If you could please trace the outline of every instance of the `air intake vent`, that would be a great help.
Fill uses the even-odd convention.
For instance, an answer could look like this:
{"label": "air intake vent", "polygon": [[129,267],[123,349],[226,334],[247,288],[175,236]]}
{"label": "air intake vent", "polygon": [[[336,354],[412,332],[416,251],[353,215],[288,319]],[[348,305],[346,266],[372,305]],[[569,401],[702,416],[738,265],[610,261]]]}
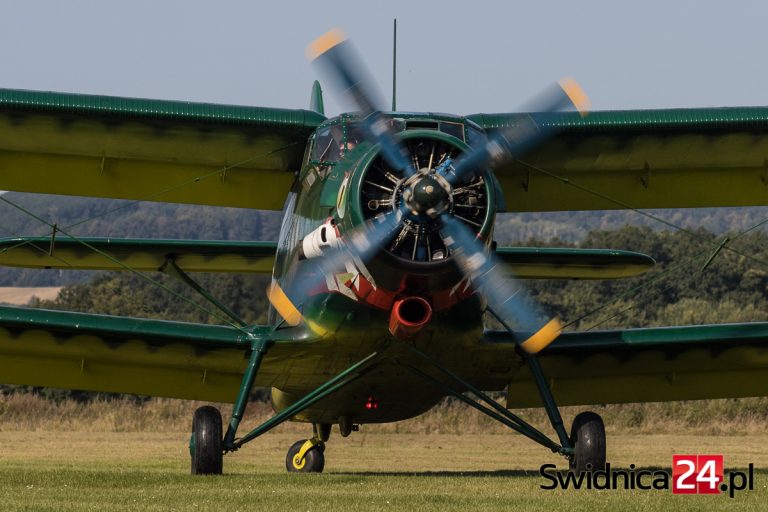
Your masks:
{"label": "air intake vent", "polygon": [[406,130],[419,129],[428,129],[437,130],[439,125],[437,121],[425,120],[410,120],[406,122]]}

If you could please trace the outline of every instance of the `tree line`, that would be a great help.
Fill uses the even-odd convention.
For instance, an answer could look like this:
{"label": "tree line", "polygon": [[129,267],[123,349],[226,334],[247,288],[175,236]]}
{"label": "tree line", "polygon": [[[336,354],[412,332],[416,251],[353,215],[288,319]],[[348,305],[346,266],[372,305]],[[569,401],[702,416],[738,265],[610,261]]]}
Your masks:
{"label": "tree line", "polygon": [[[768,310],[768,235],[758,230],[732,239],[705,231],[655,231],[646,226],[636,227],[629,226],[614,230],[591,231],[578,245],[559,240],[527,240],[524,245],[626,249],[648,254],[657,261],[651,271],[637,277],[617,280],[538,280],[525,282],[533,297],[550,313],[557,314],[575,329],[627,327],[734,322],[765,320]],[[162,274],[146,274],[149,278],[190,299],[194,304],[180,299],[154,283],[134,273],[100,273],[90,281],[64,287],[58,298],[51,301],[34,300],[32,306],[85,312],[208,323],[222,323],[211,305],[201,300],[180,283]],[[266,320],[267,301],[264,294],[270,277],[251,274],[195,274],[195,278],[216,297],[248,322],[258,323]]]}

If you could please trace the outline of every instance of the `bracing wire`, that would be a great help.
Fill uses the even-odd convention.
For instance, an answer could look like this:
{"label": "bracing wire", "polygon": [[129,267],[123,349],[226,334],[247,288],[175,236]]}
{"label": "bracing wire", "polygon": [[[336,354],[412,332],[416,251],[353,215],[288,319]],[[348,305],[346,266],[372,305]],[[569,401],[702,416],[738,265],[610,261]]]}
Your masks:
{"label": "bracing wire", "polygon": [[[94,252],[106,258],[146,281],[158,287],[176,297],[190,304],[201,311],[216,318],[246,334],[249,334],[243,327],[233,322],[228,318],[197,303],[185,296],[175,291],[158,281],[133,268],[94,246],[62,229],[57,228],[57,231],[88,248]],[[40,222],[54,229],[54,225],[45,220],[23,207],[9,200],[3,196],[0,196],[0,201],[4,202]]]}
{"label": "bracing wire", "polygon": [[[669,221],[651,213],[635,207],[606,195],[589,187],[581,185],[568,178],[561,176],[537,166],[518,159],[519,163],[531,169],[555,179],[565,184],[610,202],[656,221],[676,230],[684,233],[697,240],[702,241],[709,245],[728,251],[768,267],[768,261],[749,255],[722,242],[711,240],[705,236]],[[656,274],[639,285],[628,290],[614,297],[606,303],[565,324],[563,328],[574,326],[585,319],[610,307],[620,300],[645,288],[653,282],[688,268],[695,260],[702,257],[708,253],[710,249],[708,248],[703,251],[670,268]],[[729,241],[735,240],[768,223],[768,217],[731,237]],[[630,306],[585,329],[590,330],[632,309],[635,306]]]}
{"label": "bracing wire", "polygon": [[[226,317],[201,305],[185,296],[171,289],[162,283],[146,275],[82,240],[70,233],[70,229],[144,201],[156,200],[163,195],[200,182],[213,176],[220,175],[228,170],[239,167],[255,160],[266,157],[298,144],[295,142],[270,151],[215,170],[145,196],[138,199],[129,201],[118,206],[61,228],[49,222],[25,208],[9,200],[5,196],[0,196],[0,200],[56,231],[81,244],[93,251],[112,261],[126,270],[137,275],[142,279],[154,285],[176,297],[190,304],[201,311],[247,334],[247,331]],[[38,251],[49,252],[33,243],[32,240],[24,240],[10,247],[3,248],[0,252],[5,252],[31,243]],[[67,261],[58,256],[53,256],[58,260],[71,267]]]}
{"label": "bracing wire", "polygon": [[[66,226],[62,229],[68,230],[86,223],[145,201],[156,201],[158,197],[163,195],[200,182],[214,176],[220,175],[228,170],[239,167],[258,159],[266,157],[289,148],[299,143],[295,142],[270,151],[241,161],[234,164],[225,166],[205,174],[190,179],[170,187],[134,200],[130,200],[106,211],[96,214],[74,223]],[[3,248],[0,253],[4,253],[18,247],[31,243],[31,240],[25,240],[6,248]]]}

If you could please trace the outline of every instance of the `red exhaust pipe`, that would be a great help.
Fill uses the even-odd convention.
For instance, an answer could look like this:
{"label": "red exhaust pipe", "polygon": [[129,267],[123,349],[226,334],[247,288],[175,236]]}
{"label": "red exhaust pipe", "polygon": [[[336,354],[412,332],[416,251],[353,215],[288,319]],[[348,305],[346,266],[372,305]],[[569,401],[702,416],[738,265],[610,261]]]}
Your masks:
{"label": "red exhaust pipe", "polygon": [[397,300],[392,307],[389,324],[389,330],[392,335],[399,338],[409,338],[419,331],[430,321],[432,314],[432,308],[428,301],[423,298],[422,297],[407,297]]}

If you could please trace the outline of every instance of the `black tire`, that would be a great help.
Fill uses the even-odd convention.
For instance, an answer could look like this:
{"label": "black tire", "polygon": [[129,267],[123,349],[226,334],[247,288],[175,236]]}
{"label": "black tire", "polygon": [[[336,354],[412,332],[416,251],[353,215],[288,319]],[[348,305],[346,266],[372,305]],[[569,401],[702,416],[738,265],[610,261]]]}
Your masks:
{"label": "black tire", "polygon": [[305,453],[303,464],[297,464],[295,458],[306,441],[302,440],[293,444],[289,449],[286,456],[286,468],[288,472],[319,473],[323,471],[324,467],[324,446],[322,443],[313,447]]}
{"label": "black tire", "polygon": [[197,409],[194,414],[192,425],[192,435],[190,441],[191,471],[192,475],[222,474],[223,461],[222,440],[222,420],[220,412],[215,407],[205,406]]}
{"label": "black tire", "polygon": [[574,455],[570,461],[570,470],[576,472],[604,470],[606,466],[606,440],[604,424],[602,418],[597,414],[591,411],[578,414],[572,424],[570,440],[574,447]]}

